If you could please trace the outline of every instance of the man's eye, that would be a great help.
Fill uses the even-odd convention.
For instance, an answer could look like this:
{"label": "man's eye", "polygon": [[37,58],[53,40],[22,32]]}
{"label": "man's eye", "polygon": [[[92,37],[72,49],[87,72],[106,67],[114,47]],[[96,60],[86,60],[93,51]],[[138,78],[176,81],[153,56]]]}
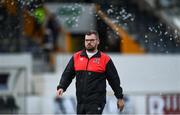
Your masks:
{"label": "man's eye", "polygon": [[87,41],[95,41],[95,39],[91,39],[93,40],[84,40]]}

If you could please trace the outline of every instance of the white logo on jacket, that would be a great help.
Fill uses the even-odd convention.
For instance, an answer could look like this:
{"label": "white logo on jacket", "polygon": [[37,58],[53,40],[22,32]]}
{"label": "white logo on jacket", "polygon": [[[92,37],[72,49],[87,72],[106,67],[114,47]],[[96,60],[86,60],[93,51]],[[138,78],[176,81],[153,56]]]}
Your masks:
{"label": "white logo on jacket", "polygon": [[92,61],[95,63],[100,64],[100,59],[98,58],[96,58]]}

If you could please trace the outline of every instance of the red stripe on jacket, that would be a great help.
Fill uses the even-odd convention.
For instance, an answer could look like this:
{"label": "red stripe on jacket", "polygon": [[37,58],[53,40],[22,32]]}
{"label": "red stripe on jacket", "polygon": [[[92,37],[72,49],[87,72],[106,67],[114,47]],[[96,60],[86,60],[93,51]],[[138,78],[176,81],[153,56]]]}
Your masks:
{"label": "red stripe on jacket", "polygon": [[104,53],[100,52],[101,56],[100,54],[100,57],[93,57],[89,59],[85,56],[81,56],[82,51],[80,51],[75,54],[74,55],[74,65],[75,71],[89,71],[102,73],[105,72],[106,68],[106,65],[110,59],[111,58]]}

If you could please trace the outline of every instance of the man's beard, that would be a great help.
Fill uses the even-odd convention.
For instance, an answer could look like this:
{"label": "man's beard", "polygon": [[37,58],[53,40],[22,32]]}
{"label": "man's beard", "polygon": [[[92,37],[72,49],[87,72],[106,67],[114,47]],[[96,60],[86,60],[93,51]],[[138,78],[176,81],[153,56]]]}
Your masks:
{"label": "man's beard", "polygon": [[86,49],[88,48],[85,49],[90,52],[96,51],[95,50],[95,48]]}
{"label": "man's beard", "polygon": [[97,48],[93,47],[89,47],[91,48],[85,47],[86,50],[90,52],[96,51],[94,50]]}

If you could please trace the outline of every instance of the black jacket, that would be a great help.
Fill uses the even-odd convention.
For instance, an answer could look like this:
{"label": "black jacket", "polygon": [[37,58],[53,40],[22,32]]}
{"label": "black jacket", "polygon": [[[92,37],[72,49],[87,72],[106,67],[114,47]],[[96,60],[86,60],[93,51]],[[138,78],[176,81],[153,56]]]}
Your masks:
{"label": "black jacket", "polygon": [[61,88],[65,91],[70,84],[73,78],[76,76],[76,90],[77,102],[80,103],[106,103],[106,79],[107,79],[115,94],[116,98],[123,98],[122,89],[120,86],[120,80],[116,69],[112,61],[109,56],[108,56],[104,53],[100,52],[100,51],[89,59],[87,55],[85,49],[74,54],[70,60],[63,73],[59,84],[57,87],[57,89]]}

